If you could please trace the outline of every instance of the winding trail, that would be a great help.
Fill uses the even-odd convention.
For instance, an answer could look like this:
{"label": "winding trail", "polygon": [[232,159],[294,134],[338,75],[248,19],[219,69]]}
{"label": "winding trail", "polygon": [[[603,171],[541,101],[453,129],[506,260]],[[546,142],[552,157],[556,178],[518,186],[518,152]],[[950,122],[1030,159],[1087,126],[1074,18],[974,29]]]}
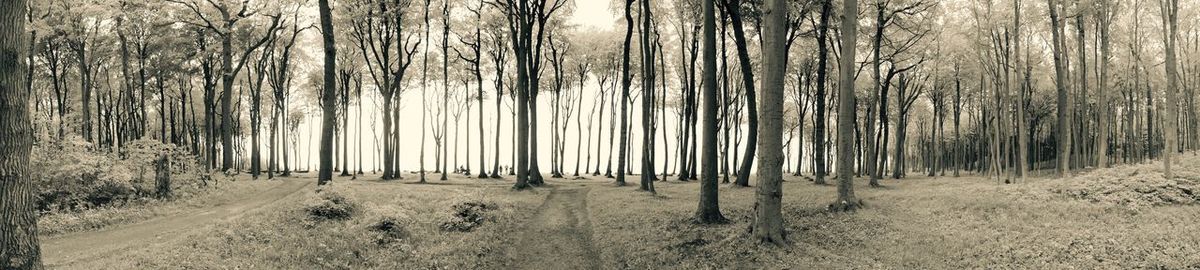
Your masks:
{"label": "winding trail", "polygon": [[202,231],[209,226],[219,222],[232,220],[252,211],[267,207],[294,194],[300,193],[315,182],[307,178],[281,178],[276,185],[261,193],[251,194],[212,206],[172,215],[159,217],[137,223],[117,226],[105,230],[73,233],[55,237],[42,239],[42,254],[44,264],[50,268],[76,268],[83,264],[97,265],[98,261],[105,260],[106,256],[130,249],[143,249],[160,247]]}
{"label": "winding trail", "polygon": [[586,187],[558,187],[553,189],[539,208],[537,213],[525,226],[510,254],[514,254],[515,269],[600,269],[600,255],[592,243],[592,228],[587,206],[587,194],[590,188]]}

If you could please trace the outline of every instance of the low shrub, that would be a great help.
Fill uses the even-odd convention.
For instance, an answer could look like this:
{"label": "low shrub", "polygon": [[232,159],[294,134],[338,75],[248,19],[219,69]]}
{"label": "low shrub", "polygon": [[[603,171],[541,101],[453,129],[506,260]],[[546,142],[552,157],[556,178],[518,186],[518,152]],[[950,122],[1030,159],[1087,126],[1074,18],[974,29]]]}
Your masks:
{"label": "low shrub", "polygon": [[351,218],[358,208],[357,204],[339,193],[331,189],[321,190],[318,198],[309,201],[304,208],[309,217],[316,220],[347,220]]}
{"label": "low shrub", "polygon": [[497,208],[495,204],[490,204],[485,202],[473,201],[468,201],[455,204],[451,207],[453,212],[450,218],[442,223],[440,227],[446,231],[457,231],[464,232],[469,231],[483,224],[489,217],[486,213]]}

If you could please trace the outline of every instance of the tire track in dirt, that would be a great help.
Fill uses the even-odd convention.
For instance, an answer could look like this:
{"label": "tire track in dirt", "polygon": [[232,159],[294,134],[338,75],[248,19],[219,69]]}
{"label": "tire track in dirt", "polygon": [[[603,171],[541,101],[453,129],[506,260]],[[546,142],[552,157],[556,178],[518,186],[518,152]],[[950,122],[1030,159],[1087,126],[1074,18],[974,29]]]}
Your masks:
{"label": "tire track in dirt", "polygon": [[592,231],[590,217],[587,206],[587,194],[590,189],[586,187],[554,188],[539,208],[537,213],[524,227],[512,249],[508,254],[512,254],[515,269],[600,269],[600,255],[592,243]]}
{"label": "tire track in dirt", "polygon": [[267,207],[303,191],[315,181],[305,178],[280,180],[279,184],[269,189],[265,193],[253,194],[228,203],[222,203],[205,208],[172,215],[155,218],[142,222],[118,226],[98,231],[80,232],[44,239],[41,246],[44,264],[48,267],[57,268],[71,268],[75,264],[92,264],[125,250],[139,248],[152,248],[164,246],[193,234],[201,232],[208,227],[219,222],[232,220],[255,210]]}

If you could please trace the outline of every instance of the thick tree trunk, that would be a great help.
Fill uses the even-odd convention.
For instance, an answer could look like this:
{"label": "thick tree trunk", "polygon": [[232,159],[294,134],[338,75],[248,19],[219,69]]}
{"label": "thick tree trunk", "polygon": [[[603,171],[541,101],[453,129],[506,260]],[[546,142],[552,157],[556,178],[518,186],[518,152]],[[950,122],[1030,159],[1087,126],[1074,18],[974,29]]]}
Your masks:
{"label": "thick tree trunk", "polygon": [[[856,110],[854,72],[856,35],[845,35],[842,39],[839,70],[840,76],[840,87],[838,109],[838,140],[837,144],[838,150],[838,200],[829,206],[831,210],[842,211],[852,211],[858,208],[861,204],[854,194],[853,189],[854,161],[854,130]],[[841,25],[841,33],[857,33],[857,19],[858,9],[857,0],[845,0],[843,4],[843,19]]]}
{"label": "thick tree trunk", "polygon": [[758,190],[756,196],[754,220],[750,230],[755,240],[768,243],[783,244],[787,243],[781,210],[782,206],[782,185],[783,153],[782,137],[784,121],[783,116],[784,84],[787,62],[785,43],[787,30],[786,20],[787,12],[787,0],[767,0],[764,10],[765,24],[763,36],[763,53],[764,66],[762,111],[764,135],[758,146],[764,151],[759,155],[758,180]]}
{"label": "thick tree trunk", "polygon": [[0,260],[6,269],[42,269],[35,206],[37,191],[29,175],[30,164],[29,159],[33,143],[33,135],[29,105],[29,91],[22,91],[26,86],[29,69],[26,62],[21,60],[30,52],[26,51],[25,19],[27,1],[22,0],[0,2],[0,58],[6,58],[0,61],[0,199],[0,231]]}
{"label": "thick tree trunk", "polygon": [[1166,57],[1165,64],[1167,84],[1165,102],[1165,114],[1163,118],[1164,128],[1164,139],[1165,149],[1163,153],[1164,177],[1168,179],[1175,178],[1172,169],[1172,160],[1177,151],[1178,146],[1177,127],[1178,103],[1177,94],[1179,86],[1178,82],[1176,48],[1177,30],[1178,0],[1163,0],[1160,7],[1161,11],[1162,22],[1165,27],[1163,35]]}
{"label": "thick tree trunk", "polygon": [[716,117],[716,110],[721,107],[716,98],[716,23],[714,0],[703,0],[704,10],[704,54],[703,58],[704,64],[702,92],[704,96],[704,123],[703,134],[704,142],[701,147],[705,153],[701,156],[700,191],[700,204],[696,210],[696,221],[703,223],[718,223],[725,222],[725,216],[722,216],[718,194],[716,168],[718,166],[716,158],[716,125],[718,121]]}
{"label": "thick tree trunk", "polygon": [[1068,94],[1068,85],[1066,81],[1067,74],[1063,59],[1064,47],[1062,28],[1060,24],[1059,12],[1059,8],[1056,0],[1049,0],[1048,3],[1049,14],[1051,18],[1053,46],[1053,54],[1055,69],[1055,78],[1057,93],[1057,114],[1058,118],[1057,127],[1058,154],[1057,159],[1058,163],[1057,170],[1057,174],[1060,179],[1069,176],[1069,165],[1071,144],[1070,127],[1070,102]]}

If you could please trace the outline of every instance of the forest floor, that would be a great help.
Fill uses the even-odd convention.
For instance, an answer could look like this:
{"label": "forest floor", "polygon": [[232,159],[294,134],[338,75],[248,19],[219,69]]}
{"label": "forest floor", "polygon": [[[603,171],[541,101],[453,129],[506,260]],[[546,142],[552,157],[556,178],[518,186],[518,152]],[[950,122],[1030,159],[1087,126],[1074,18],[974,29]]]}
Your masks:
{"label": "forest floor", "polygon": [[97,266],[107,265],[102,262],[120,256],[110,256],[132,248],[152,248],[168,245],[201,229],[206,226],[233,220],[250,212],[267,207],[276,202],[302,191],[304,187],[314,185],[310,181],[293,178],[277,178],[278,180],[252,182],[248,181],[228,182],[222,185],[238,186],[238,189],[225,189],[224,193],[203,198],[206,202],[200,203],[190,200],[171,207],[172,211],[138,222],[122,225],[110,225],[97,231],[69,233],[42,238],[42,252],[45,265],[54,268],[75,267],[76,263]]}
{"label": "forest floor", "polygon": [[[436,181],[438,174],[430,174],[430,183],[416,184],[414,174],[398,181],[380,181],[370,174],[357,180],[337,177],[332,188],[315,193],[303,188],[279,202],[193,225],[186,214],[89,233],[69,234],[43,243],[48,264],[70,268],[225,269],[229,268],[422,269],[782,269],[795,268],[838,269],[950,269],[973,268],[1012,269],[1116,269],[1139,268],[1180,269],[1200,267],[1200,225],[1200,206],[1193,202],[1133,204],[1110,198],[1130,189],[1135,201],[1153,200],[1180,201],[1153,190],[1182,190],[1189,195],[1200,175],[1200,169],[1184,166],[1177,182],[1162,182],[1152,163],[1089,171],[1069,179],[1031,178],[1027,183],[1007,184],[977,176],[914,176],[901,180],[883,180],[884,188],[871,188],[858,178],[855,191],[866,207],[854,213],[829,213],[824,207],[836,198],[835,185],[814,185],[803,177],[787,176],[784,185],[784,217],[790,245],[782,247],[760,245],[747,237],[756,187],[720,186],[721,208],[729,223],[702,226],[692,222],[700,184],[696,182],[656,182],[657,194],[638,191],[634,175],[629,186],[617,187],[606,178],[548,179],[548,185],[526,191],[511,191],[511,180],[475,179],[452,174],[449,181]],[[156,229],[149,232],[168,233],[169,240],[138,240],[85,262],[71,264],[54,250],[63,248],[62,238],[73,237],[84,248],[101,243],[109,231],[139,231],[140,224],[159,222],[180,230]],[[322,219],[311,214],[312,205],[321,205],[324,192],[341,194],[356,210],[346,219]],[[1181,163],[1200,164],[1194,155]]]}

